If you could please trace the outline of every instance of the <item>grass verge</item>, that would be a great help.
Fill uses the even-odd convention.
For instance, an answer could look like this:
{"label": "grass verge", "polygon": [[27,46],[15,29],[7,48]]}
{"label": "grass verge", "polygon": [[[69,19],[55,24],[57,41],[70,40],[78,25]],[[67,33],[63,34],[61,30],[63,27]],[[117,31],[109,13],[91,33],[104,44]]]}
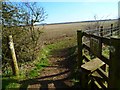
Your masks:
{"label": "grass verge", "polygon": [[21,67],[20,69],[20,73],[19,77],[16,77],[11,74],[13,73],[9,70],[8,71],[12,73],[9,73],[9,75],[5,76],[7,75],[3,75],[2,80],[2,89],[5,90],[14,89],[18,89],[20,86],[19,81],[27,79],[37,78],[36,77],[40,76],[40,72],[45,66],[49,65],[48,59],[49,55],[49,51],[50,52],[48,48],[46,47],[48,46],[44,47],[42,50],[41,48],[38,58],[32,62],[28,62],[24,64],[27,64],[25,66],[27,67],[28,65],[29,69],[30,70],[27,70],[28,68]]}
{"label": "grass verge", "polygon": [[[2,81],[2,88],[5,90],[7,90],[13,88],[17,89],[18,88],[22,85],[18,83],[20,82],[19,81],[28,79],[32,79],[38,77],[40,77],[41,72],[43,68],[49,65],[49,58],[54,52],[51,51],[63,49],[69,47],[74,46],[72,45],[76,45],[76,43],[75,38],[66,38],[66,39],[56,42],[55,43],[44,46],[40,51],[38,58],[32,62],[26,62],[27,66],[26,64],[26,67],[22,67],[21,65],[20,74],[19,78],[17,78],[11,75],[12,76],[7,77],[3,76]],[[70,52],[72,51],[71,49]]]}

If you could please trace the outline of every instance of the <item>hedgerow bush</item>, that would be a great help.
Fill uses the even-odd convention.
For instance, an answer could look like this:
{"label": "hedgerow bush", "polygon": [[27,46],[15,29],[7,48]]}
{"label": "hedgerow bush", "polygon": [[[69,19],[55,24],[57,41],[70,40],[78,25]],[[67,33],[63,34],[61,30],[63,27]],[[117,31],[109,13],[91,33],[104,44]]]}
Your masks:
{"label": "hedgerow bush", "polygon": [[[14,4],[10,2],[2,2],[2,69],[3,73],[10,69],[10,66],[12,66],[12,59],[9,47],[9,43],[8,36],[11,35],[13,36],[13,39],[15,51],[18,63],[19,66],[22,62],[23,63],[35,60],[36,59],[38,54],[41,47],[40,42],[39,44],[39,39],[42,32],[41,31],[39,28],[35,28],[34,30],[34,24],[35,22],[44,21],[45,17],[44,14],[44,9],[43,9],[36,7],[37,9],[34,10],[34,12],[32,12],[34,8],[31,7],[36,4],[34,3],[30,3],[29,7],[27,6],[29,3],[25,4],[25,3],[21,5],[26,5],[22,7],[18,6],[15,2]],[[32,13],[31,14],[30,16],[27,10],[26,12],[27,9],[22,9],[26,7],[31,10],[28,11]],[[37,12],[38,9],[41,12]]]}

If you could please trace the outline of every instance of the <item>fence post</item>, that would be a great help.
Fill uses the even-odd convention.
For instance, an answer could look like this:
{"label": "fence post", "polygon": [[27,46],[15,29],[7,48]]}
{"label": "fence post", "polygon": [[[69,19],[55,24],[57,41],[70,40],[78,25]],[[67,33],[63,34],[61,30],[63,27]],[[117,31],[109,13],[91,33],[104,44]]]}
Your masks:
{"label": "fence post", "polygon": [[12,63],[13,75],[14,75],[18,76],[19,74],[19,70],[16,57],[15,53],[13,39],[11,34],[9,37],[9,47],[11,52],[12,58]]}
{"label": "fence post", "polygon": [[120,26],[118,26],[119,31],[118,32],[120,38]]}
{"label": "fence post", "polygon": [[118,24],[117,29],[118,29],[117,36],[120,37],[120,26]]}
{"label": "fence post", "polygon": [[100,35],[102,38],[103,34],[103,26],[101,26],[100,29]]}
{"label": "fence post", "polygon": [[[100,54],[100,58],[102,55],[102,40],[100,38],[99,42],[99,46]],[[103,37],[103,26],[101,26],[100,29],[100,37]],[[106,64],[102,66],[102,68],[105,72],[107,70],[106,65]]]}
{"label": "fence post", "polygon": [[110,55],[109,70],[109,78],[108,87],[111,88],[118,88],[116,89],[120,90],[120,37],[119,39],[117,38],[111,38],[111,42]]}
{"label": "fence post", "polygon": [[77,67],[80,72],[79,72],[80,74],[79,78],[80,82],[79,82],[82,88],[85,87],[86,84],[84,83],[86,82],[85,79],[85,75],[82,73],[81,66],[83,62],[83,57],[82,54],[83,56],[82,51],[83,46],[82,48],[82,42],[83,32],[81,30],[77,30],[77,38],[78,52],[78,56]]}
{"label": "fence post", "polygon": [[97,34],[99,37],[99,26],[97,26],[97,31],[98,29]]}
{"label": "fence post", "polygon": [[79,70],[82,64],[83,57],[82,56],[82,38],[83,34],[81,30],[77,30],[77,39],[78,51],[78,63],[77,61],[78,65],[78,68]]}
{"label": "fence post", "polygon": [[111,30],[110,31],[111,35],[110,36],[114,35],[113,34],[113,24],[111,24]]}
{"label": "fence post", "polygon": [[[100,38],[99,43],[100,53],[100,57],[102,54],[102,40]],[[103,26],[101,26],[100,31],[100,37],[103,37]]]}

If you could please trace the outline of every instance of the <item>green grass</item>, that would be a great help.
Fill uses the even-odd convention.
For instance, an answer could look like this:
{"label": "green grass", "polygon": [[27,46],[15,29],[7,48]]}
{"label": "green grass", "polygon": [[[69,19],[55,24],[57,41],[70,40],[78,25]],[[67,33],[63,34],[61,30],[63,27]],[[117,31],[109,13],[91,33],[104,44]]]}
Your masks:
{"label": "green grass", "polygon": [[37,61],[36,59],[34,63],[34,67],[29,73],[28,71],[29,76],[27,77],[32,78],[39,76],[40,76],[40,71],[45,67],[49,65],[48,59],[49,61],[48,57],[49,59],[49,55],[50,51],[47,46],[45,47],[41,50],[40,51],[39,58],[38,56]]}
{"label": "green grass", "polygon": [[[43,69],[45,67],[49,65],[50,65],[49,62],[49,58],[54,52],[51,51],[63,49],[69,47],[74,46],[72,45],[76,45],[76,42],[74,38],[70,39],[69,41],[69,39],[61,40],[63,41],[55,42],[55,43],[44,46],[40,51],[38,58],[32,62],[26,62],[27,65],[32,65],[35,67],[31,68],[30,69],[28,72],[26,72],[26,68],[21,69],[19,78],[18,79],[10,74],[9,75],[11,76],[7,77],[6,78],[3,74],[2,82],[3,80],[2,87],[6,90],[7,90],[11,88],[19,88],[20,86],[20,84],[18,82],[21,80],[30,79],[38,77],[40,77],[41,72]],[[72,49],[69,51],[72,52]],[[9,70],[8,71],[9,73]]]}
{"label": "green grass", "polygon": [[40,50],[40,53],[37,59],[32,62],[27,62],[28,65],[34,64],[34,68],[31,68],[28,72],[24,72],[27,70],[25,68],[21,70],[20,71],[19,79],[18,81],[18,78],[14,76],[12,76],[12,74],[11,70],[6,71],[9,72],[7,76],[5,75],[3,75],[2,80],[2,88],[4,88],[6,90],[14,88],[16,88],[16,89],[20,87],[20,84],[18,82],[19,80],[23,80],[28,79],[34,78],[40,76],[40,72],[45,66],[49,65],[48,59],[50,50],[46,47],[48,46],[44,47],[44,48]]}
{"label": "green grass", "polygon": [[63,49],[68,47],[72,47],[75,46],[77,41],[76,40],[73,36],[72,38],[67,38],[61,41],[59,41],[55,43],[48,45],[48,49],[52,51],[54,50],[58,50]]}
{"label": "green grass", "polygon": [[110,52],[109,47],[110,46],[106,46],[102,51],[102,55],[109,59]]}
{"label": "green grass", "polygon": [[11,77],[7,78],[9,77],[2,77],[2,89],[5,90],[13,89],[21,87],[20,86],[19,82],[18,84],[18,79],[16,77],[12,76]]}
{"label": "green grass", "polygon": [[[106,46],[102,48],[102,55],[108,59],[109,59],[110,52],[109,47],[110,49],[110,46]],[[86,55],[85,50],[83,50],[83,55],[85,55],[90,61],[91,59],[91,58],[89,54],[89,52],[88,50]]]}

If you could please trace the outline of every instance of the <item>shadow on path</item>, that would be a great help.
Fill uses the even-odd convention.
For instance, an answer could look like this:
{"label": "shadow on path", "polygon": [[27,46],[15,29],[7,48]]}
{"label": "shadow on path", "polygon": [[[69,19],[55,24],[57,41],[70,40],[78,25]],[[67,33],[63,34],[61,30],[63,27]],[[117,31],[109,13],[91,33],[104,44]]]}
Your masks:
{"label": "shadow on path", "polygon": [[[25,80],[19,82],[21,85],[20,90],[27,90],[29,85],[33,85],[38,84],[40,85],[40,90],[45,89],[49,88],[48,87],[48,84],[52,84],[51,83],[55,85],[53,86],[57,89],[58,88],[68,88],[70,87],[63,82],[66,80],[68,80],[69,77],[63,78],[64,79],[50,80],[42,80],[45,79],[57,76],[65,74],[71,72],[69,70],[67,71],[56,74],[50,75],[51,76],[46,76],[38,78]],[[35,86],[34,88],[36,88]]]}
{"label": "shadow on path", "polygon": [[[21,90],[23,90],[32,89],[32,88],[36,90],[48,90],[50,88],[60,89],[61,88],[72,88],[74,87],[72,82],[71,79],[70,80],[72,74],[71,74],[74,70],[75,65],[76,63],[76,59],[77,55],[75,54],[76,48],[76,46],[72,47],[71,47],[59,50],[54,50],[53,53],[53,60],[51,61],[53,64],[53,66],[48,66],[44,68],[46,68],[44,73],[43,74],[46,72],[47,74],[44,75],[39,78],[25,80],[18,82],[21,84],[20,89]],[[51,71],[46,71],[49,70]],[[57,60],[58,58],[59,60]],[[58,69],[58,73],[57,71]],[[60,59],[59,58],[60,56]],[[47,69],[48,68],[50,69]],[[48,72],[50,73],[47,73]]]}

